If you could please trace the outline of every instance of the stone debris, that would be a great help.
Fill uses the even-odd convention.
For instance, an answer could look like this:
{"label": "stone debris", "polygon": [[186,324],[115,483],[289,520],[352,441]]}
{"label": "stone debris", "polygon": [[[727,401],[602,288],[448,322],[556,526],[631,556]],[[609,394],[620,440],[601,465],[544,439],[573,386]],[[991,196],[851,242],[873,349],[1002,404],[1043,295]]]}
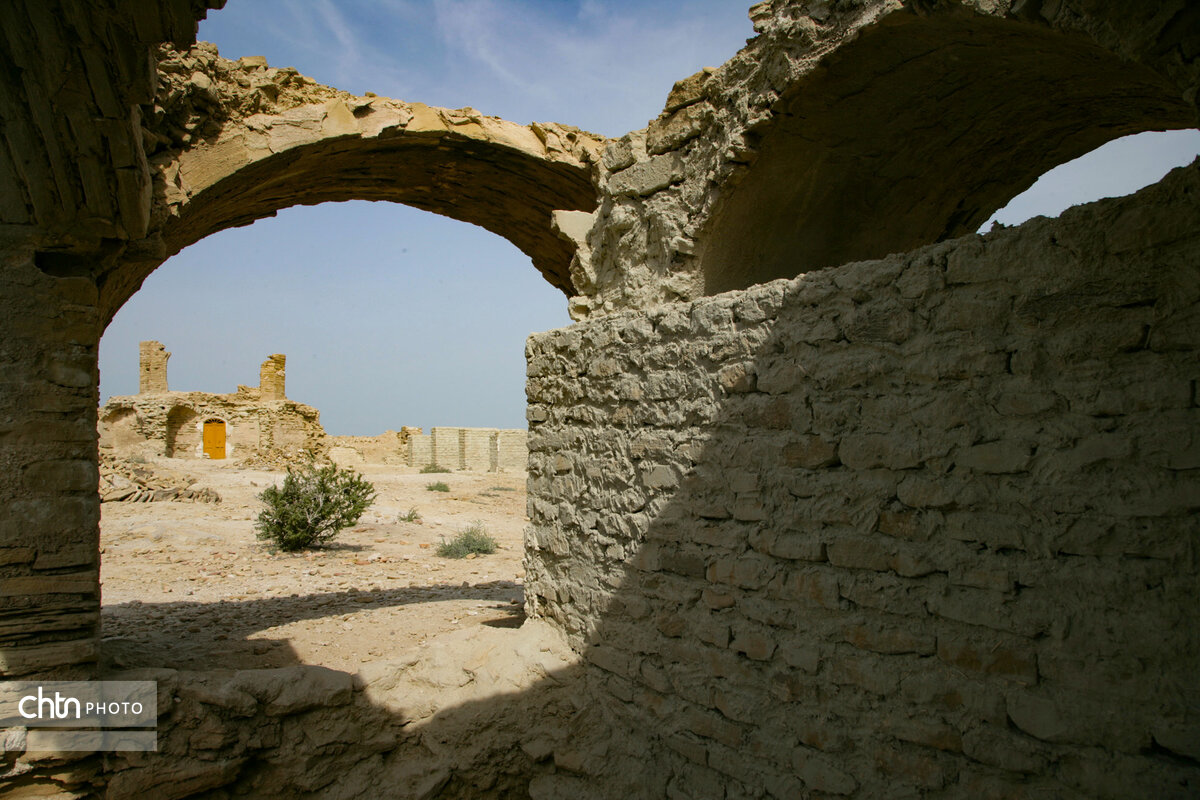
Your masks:
{"label": "stone debris", "polygon": [[157,465],[146,463],[140,463],[108,454],[101,456],[99,489],[101,502],[143,502],[184,501],[210,503],[221,503],[221,498],[217,492],[208,488],[195,488],[193,480],[168,471]]}

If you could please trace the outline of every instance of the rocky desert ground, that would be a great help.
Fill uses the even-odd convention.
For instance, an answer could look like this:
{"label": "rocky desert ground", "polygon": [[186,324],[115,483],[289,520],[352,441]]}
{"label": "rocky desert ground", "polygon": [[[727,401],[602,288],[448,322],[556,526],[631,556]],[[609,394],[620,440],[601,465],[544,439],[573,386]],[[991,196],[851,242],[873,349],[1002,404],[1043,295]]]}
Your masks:
{"label": "rocky desert ground", "polygon": [[[468,472],[423,474],[411,466],[355,465],[378,490],[378,498],[357,525],[320,549],[297,553],[274,552],[255,536],[254,521],[261,507],[257,494],[283,478],[284,472],[240,467],[236,462],[159,459],[144,468],[219,494],[221,502],[105,502],[102,507],[103,659],[108,668],[243,669],[305,663],[354,672],[365,664],[420,650],[438,635],[475,626],[516,627],[522,623],[522,536],[525,523],[525,474]],[[500,544],[495,554],[457,560],[436,555],[440,541],[477,522]],[[430,491],[425,487],[440,480],[450,486],[450,492]],[[401,521],[414,508],[420,521]]]}

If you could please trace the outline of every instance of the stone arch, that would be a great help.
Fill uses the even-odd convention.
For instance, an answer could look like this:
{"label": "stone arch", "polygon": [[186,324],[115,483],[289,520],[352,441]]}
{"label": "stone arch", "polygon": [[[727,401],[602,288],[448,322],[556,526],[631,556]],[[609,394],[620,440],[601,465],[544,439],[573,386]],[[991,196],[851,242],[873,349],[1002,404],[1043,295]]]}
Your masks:
{"label": "stone arch", "polygon": [[196,428],[196,423],[199,416],[195,410],[186,406],[176,406],[168,412],[166,426],[165,456],[169,457],[182,458],[191,458],[196,456],[200,441],[200,436]]}
{"label": "stone arch", "polygon": [[[108,320],[164,259],[208,235],[230,227],[246,225],[292,205],[357,200],[394,201],[480,226],[505,238],[525,253],[548,281],[569,296],[574,293],[569,270],[574,248],[554,231],[551,220],[554,210],[593,210],[597,202],[591,170],[604,139],[569,126],[546,123],[522,126],[469,109],[449,110],[374,96],[357,97],[317,84],[291,70],[272,70],[257,58],[234,62],[220,58],[203,42],[185,54],[164,49],[159,68],[176,108],[157,124],[154,141],[168,145],[153,154],[154,198],[150,235],[102,276],[101,299]],[[199,128],[188,134],[175,124],[183,120]]]}
{"label": "stone arch", "polygon": [[[698,239],[706,295],[851,261],[876,258],[969,233],[1046,171],[1118,137],[1142,131],[1196,127],[1197,110],[1175,73],[1149,56],[1133,59],[1125,45],[1019,18],[981,15],[949,3],[930,13],[900,10],[868,25],[788,86],[773,106],[771,120],[748,135],[756,150],[753,165],[730,181]],[[1184,31],[1190,18],[1181,11],[1181,18],[1167,24],[1162,36]],[[1103,34],[1104,15],[1091,18],[1088,33]]]}

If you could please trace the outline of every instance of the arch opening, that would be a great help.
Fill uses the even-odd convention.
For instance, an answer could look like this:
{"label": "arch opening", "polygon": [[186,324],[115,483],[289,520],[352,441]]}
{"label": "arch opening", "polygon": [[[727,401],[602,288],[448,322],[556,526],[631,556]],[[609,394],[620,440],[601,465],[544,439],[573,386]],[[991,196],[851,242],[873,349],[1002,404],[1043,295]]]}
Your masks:
{"label": "arch opening", "polygon": [[168,413],[164,456],[174,458],[195,457],[198,453],[201,443],[196,426],[198,415],[193,409],[183,406],[177,406]]}
{"label": "arch opening", "polygon": [[[136,465],[147,472],[176,474],[197,492],[212,491],[222,499],[214,505],[182,498],[164,503],[105,504],[101,534],[105,548],[102,663],[124,667],[229,668],[278,667],[301,663],[353,670],[399,647],[416,647],[427,637],[479,624],[508,628],[524,620],[521,590],[526,466],[511,459],[525,445],[506,435],[524,419],[524,340],[528,332],[569,323],[561,298],[530,270],[527,256],[478,228],[391,203],[354,202],[288,209],[273,219],[205,238],[157,270],[115,318],[101,345],[105,394],[136,388],[135,342],[154,335],[171,351],[169,393],[152,398],[166,404],[168,446]],[[281,447],[296,432],[242,409],[220,414],[227,397],[196,390],[224,391],[268,365],[282,403],[315,404],[327,419],[330,458],[375,482],[380,497],[359,523],[321,549],[294,555],[274,554],[254,536],[259,491],[282,480],[282,464],[257,459],[254,448],[263,441]],[[485,468],[453,465],[443,474],[421,474],[433,453],[406,463],[398,450],[404,425],[422,425],[415,438],[432,439],[429,425],[497,425],[497,429],[447,427],[457,456]],[[477,520],[504,546],[495,555],[455,563],[435,556],[436,545]],[[202,458],[206,422],[227,423],[228,459]],[[471,396],[508,412],[507,421],[457,417]],[[495,338],[512,357],[484,375],[470,351],[497,362]],[[286,389],[282,379],[283,358],[261,355],[275,350],[288,354]],[[513,378],[503,388],[494,381],[501,368]],[[406,412],[414,395],[434,398]],[[435,481],[450,485],[447,493],[426,490]],[[437,439],[441,459],[447,438]],[[456,350],[469,356],[454,364]]]}
{"label": "arch opening", "polygon": [[770,127],[761,134],[757,158],[743,178],[722,201],[700,238],[706,293],[711,294],[857,260],[876,258],[969,233],[1047,170],[1090,151],[1109,140],[1141,131],[1197,127],[1196,108],[1179,97],[1179,90],[1151,69],[1123,60],[1087,40],[1026,23],[964,14],[891,16],[833,54],[812,74],[782,97]]}

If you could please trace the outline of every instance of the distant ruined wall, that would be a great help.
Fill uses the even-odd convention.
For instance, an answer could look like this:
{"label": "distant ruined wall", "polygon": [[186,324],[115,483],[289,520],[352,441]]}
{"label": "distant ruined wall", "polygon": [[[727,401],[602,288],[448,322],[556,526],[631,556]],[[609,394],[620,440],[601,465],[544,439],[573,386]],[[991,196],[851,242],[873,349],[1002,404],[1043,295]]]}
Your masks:
{"label": "distant ruined wall", "polygon": [[432,443],[432,439],[430,435],[416,435],[410,440],[409,453],[409,466],[423,467],[433,463]]}
{"label": "distant ruined wall", "polygon": [[496,431],[496,456],[495,469],[501,471],[523,471],[527,468],[528,456],[528,450],[527,446],[528,432],[522,429],[515,430],[508,429]]}
{"label": "distant ruined wall", "polygon": [[119,455],[165,456],[180,458],[203,458],[201,429],[206,420],[219,420],[226,423],[226,451],[228,459],[273,454],[299,458],[308,453],[318,454],[324,451],[326,437],[316,408],[289,400],[263,401],[256,393],[248,396],[242,393],[216,394],[201,392],[175,392],[145,396],[112,397],[99,412],[99,449]]}
{"label": "distant ruined wall", "polygon": [[413,466],[433,465],[446,468],[485,472],[506,471],[523,471],[526,467],[527,454],[526,443],[527,431],[518,429],[440,427],[431,427],[429,436],[415,436],[411,439],[409,464]]}
{"label": "distant ruined wall", "polygon": [[400,431],[389,431],[373,437],[363,436],[331,436],[326,439],[329,451],[330,458],[341,465],[352,465],[358,463],[385,464],[410,464],[410,445],[414,437],[419,437],[422,429],[403,426]]}
{"label": "distant ruined wall", "polygon": [[460,429],[447,427],[431,427],[430,431],[431,443],[431,463],[450,469],[463,469]]}
{"label": "distant ruined wall", "polygon": [[165,351],[165,346],[156,341],[141,341],[139,345],[139,394],[163,393],[168,391],[167,363],[171,354]]}
{"label": "distant ruined wall", "polygon": [[526,592],[528,613],[559,624],[591,666],[592,702],[616,718],[608,755],[550,797],[611,796],[771,796],[1188,797],[1200,790],[1200,718],[1193,689],[1200,670],[1200,570],[1196,536],[1200,494],[1200,165],[1192,165],[1134,196],[1080,207],[1051,219],[680,304],[610,316],[531,337],[528,347],[531,428]]}

